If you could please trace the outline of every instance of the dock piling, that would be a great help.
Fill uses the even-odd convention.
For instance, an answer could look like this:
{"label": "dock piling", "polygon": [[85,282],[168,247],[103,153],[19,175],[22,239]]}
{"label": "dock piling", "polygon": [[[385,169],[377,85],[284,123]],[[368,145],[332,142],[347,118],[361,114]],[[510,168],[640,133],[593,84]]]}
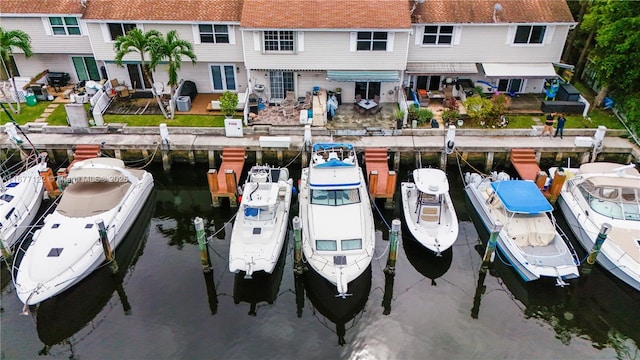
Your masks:
{"label": "dock piling", "polygon": [[299,217],[295,216],[292,221],[293,226],[294,242],[294,275],[302,275],[304,269],[302,261],[301,228],[301,221]]}
{"label": "dock piling", "polygon": [[98,219],[96,222],[98,229],[100,240],[102,244],[104,254],[107,262],[110,262],[110,267],[113,273],[116,273],[118,270],[118,265],[113,255],[113,253],[108,237],[106,229],[104,223],[102,219]]}
{"label": "dock piling", "polygon": [[503,227],[503,226],[500,222],[496,222],[491,232],[485,251],[481,268],[482,273],[487,271],[490,262],[493,262],[494,258],[495,250],[496,247],[498,234],[499,234]]}
{"label": "dock piling", "polygon": [[592,267],[595,263],[601,248],[607,237],[607,234],[611,231],[612,225],[608,223],[603,223],[600,229],[600,231],[595,241],[593,246],[590,251],[585,263],[581,269],[581,274],[587,275],[591,273]]}
{"label": "dock piling", "polygon": [[390,274],[395,274],[395,267],[397,256],[397,252],[398,240],[400,233],[401,221],[398,219],[393,219],[390,234],[389,254],[387,264],[384,270],[385,273]]}
{"label": "dock piling", "polygon": [[200,252],[200,258],[204,273],[209,272],[211,269],[206,241],[204,227],[203,219],[199,217],[194,218],[194,223],[198,245]]}

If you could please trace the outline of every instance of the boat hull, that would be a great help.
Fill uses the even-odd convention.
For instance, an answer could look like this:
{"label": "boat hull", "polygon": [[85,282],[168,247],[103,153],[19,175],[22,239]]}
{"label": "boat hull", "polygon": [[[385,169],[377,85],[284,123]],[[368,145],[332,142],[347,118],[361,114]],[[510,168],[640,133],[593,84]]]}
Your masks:
{"label": "boat hull", "polygon": [[[70,218],[56,211],[45,219],[45,223],[40,232],[36,233],[19,266],[15,280],[16,291],[21,301],[27,305],[34,305],[59,294],[76,284],[90,274],[105,262],[105,256],[96,226],[87,230],[85,224],[95,224],[99,219],[104,222],[112,251],[117,251],[118,246],[131,228],[153,190],[153,179],[150,173],[146,173],[134,187],[128,197],[111,210],[92,217]],[[43,280],[43,272],[39,267],[47,258],[48,249],[56,245],[46,245],[59,243],[57,239],[64,239],[65,243],[62,247],[61,254],[65,251],[73,253],[54,265],[58,271],[52,269],[49,278]],[[49,234],[47,230],[57,224],[67,227],[64,232],[57,232]],[[85,244],[80,251],[74,251],[73,247],[79,244]]]}
{"label": "boat hull", "polygon": [[14,209],[8,218],[3,219],[0,234],[5,248],[10,249],[14,246],[29,229],[35,218],[41,205],[44,194],[44,188],[40,177],[39,172],[47,168],[45,163],[40,163],[30,168],[7,183],[10,183],[18,178],[22,178],[7,194],[11,193],[14,197],[13,201],[7,205]]}
{"label": "boat hull", "polygon": [[[577,205],[575,201],[570,193],[563,192],[558,199],[558,203],[561,211],[571,230],[577,240],[584,249],[589,252],[593,246],[598,235],[599,229],[593,223],[589,232],[585,227],[590,225],[585,221],[584,215],[581,220],[572,207]],[[616,263],[610,259],[607,242],[605,241],[596,260],[602,267],[621,280],[635,289],[640,291],[640,279],[636,276],[625,271]]]}
{"label": "boat hull", "polygon": [[443,202],[439,211],[440,215],[438,221],[422,221],[420,212],[415,212],[418,208],[417,200],[418,202],[417,190],[414,184],[409,182],[403,182],[401,185],[402,206],[405,226],[415,240],[426,248],[435,253],[439,253],[443,252],[451,247],[457,239],[459,228],[457,216],[450,197],[448,193],[442,194]]}
{"label": "boat hull", "polygon": [[[504,227],[498,235],[496,245],[498,249],[505,257],[524,281],[534,281],[540,279],[540,277],[560,278],[564,280],[574,279],[580,276],[576,264],[552,266],[541,266],[532,263],[526,258],[515,244],[508,238],[508,233]],[[465,187],[465,193],[478,214],[479,218],[486,230],[490,233],[495,228],[496,220],[489,212],[483,197],[475,184],[470,184]],[[563,241],[558,234],[553,241]]]}

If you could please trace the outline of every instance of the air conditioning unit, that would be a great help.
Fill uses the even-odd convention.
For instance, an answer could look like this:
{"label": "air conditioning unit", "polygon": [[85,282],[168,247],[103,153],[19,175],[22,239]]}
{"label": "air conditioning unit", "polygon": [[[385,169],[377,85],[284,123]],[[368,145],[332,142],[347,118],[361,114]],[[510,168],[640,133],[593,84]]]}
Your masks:
{"label": "air conditioning unit", "polygon": [[176,103],[177,111],[182,112],[186,112],[190,111],[191,107],[191,98],[188,96],[180,96],[176,99]]}

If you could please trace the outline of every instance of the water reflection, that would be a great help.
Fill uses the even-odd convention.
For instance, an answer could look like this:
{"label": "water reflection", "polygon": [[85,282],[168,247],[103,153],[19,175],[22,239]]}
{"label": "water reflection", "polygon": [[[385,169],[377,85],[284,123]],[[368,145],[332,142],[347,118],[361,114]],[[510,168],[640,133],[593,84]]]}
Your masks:
{"label": "water reflection", "polygon": [[337,297],[335,285],[333,285],[312,270],[306,271],[303,275],[304,288],[307,296],[314,308],[314,316],[316,310],[327,319],[335,324],[339,345],[344,345],[346,342],[345,337],[347,328],[346,324],[357,316],[363,309],[366,303],[371,289],[372,279],[371,264],[358,278],[349,283],[349,290],[352,295],[345,298]]}
{"label": "water reflection", "polygon": [[92,325],[91,331],[100,324],[101,320],[95,318],[111,300],[114,292],[116,292],[124,313],[130,316],[132,307],[128,300],[124,286],[125,278],[130,269],[132,269],[143,252],[149,233],[150,220],[155,208],[155,202],[154,193],[152,193],[136,221],[115,252],[115,258],[119,267],[118,273],[113,274],[109,266],[102,266],[78,284],[59,295],[42,302],[37,308],[36,325],[38,336],[45,346],[40,355],[47,354],[51,346],[65,342],[73,349],[71,337],[87,326]]}
{"label": "water reflection", "polygon": [[260,302],[265,302],[269,304],[273,304],[278,296],[279,290],[283,275],[287,248],[287,241],[285,238],[285,243],[281,252],[276,266],[271,274],[261,271],[255,272],[252,277],[247,279],[244,272],[236,273],[234,279],[233,299],[236,306],[241,302],[245,302],[250,304],[248,315],[253,316],[257,316],[257,307]]}
{"label": "water reflection", "polygon": [[450,248],[442,252],[440,257],[423,246],[413,239],[403,236],[403,242],[402,242],[407,258],[413,267],[419,272],[431,280],[431,286],[437,286],[436,279],[444,275],[449,269],[451,265],[453,256],[453,247]]}

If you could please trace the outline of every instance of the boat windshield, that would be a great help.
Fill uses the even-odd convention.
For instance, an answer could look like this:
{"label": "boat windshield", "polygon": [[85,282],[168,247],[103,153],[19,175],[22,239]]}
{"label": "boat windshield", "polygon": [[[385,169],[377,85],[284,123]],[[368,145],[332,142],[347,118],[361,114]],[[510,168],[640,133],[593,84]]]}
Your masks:
{"label": "boat windshield", "polygon": [[311,204],[316,205],[321,205],[338,206],[342,205],[355,204],[360,202],[360,197],[359,192],[357,188],[351,189],[328,190],[320,189],[311,189]]}
{"label": "boat windshield", "polygon": [[588,180],[583,183],[579,187],[582,194],[587,201],[592,210],[602,215],[614,219],[623,220],[640,221],[640,189],[636,188],[619,187],[615,186],[596,186]]}
{"label": "boat windshield", "polygon": [[[344,239],[339,241],[340,243],[340,251],[358,250],[362,249],[362,239]],[[338,241],[334,240],[316,240],[316,249],[319,251],[338,251]]]}

